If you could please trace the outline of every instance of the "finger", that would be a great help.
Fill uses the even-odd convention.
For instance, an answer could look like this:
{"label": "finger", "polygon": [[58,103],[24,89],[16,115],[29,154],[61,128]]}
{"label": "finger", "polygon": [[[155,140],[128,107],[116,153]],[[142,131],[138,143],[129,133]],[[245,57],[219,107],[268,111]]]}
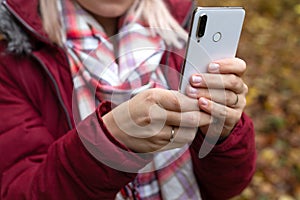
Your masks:
{"label": "finger", "polygon": [[241,109],[237,109],[231,108],[227,106],[222,105],[209,100],[201,97],[199,100],[199,105],[201,109],[210,114],[214,117],[224,121],[227,126],[234,126],[234,124],[236,124],[240,118],[242,113],[242,111]]}
{"label": "finger", "polygon": [[177,91],[159,89],[152,90],[148,92],[147,92],[145,99],[152,104],[156,104],[165,109],[166,110],[178,112],[199,111],[198,103],[197,100],[191,98]]}
{"label": "finger", "polygon": [[198,88],[194,88],[188,85],[186,93],[189,97],[197,99],[203,97],[210,100],[214,101],[214,102],[228,106],[236,105],[237,103],[237,98],[238,98],[236,93],[230,90],[218,89],[214,89]]}
{"label": "finger", "polygon": [[160,133],[148,138],[143,139],[146,147],[147,145],[148,147],[150,152],[159,151],[164,151],[164,150],[176,148],[184,146],[184,145],[192,142],[196,134],[198,128],[180,127],[169,126],[165,126],[161,129]]}
{"label": "finger", "polygon": [[205,112],[201,112],[198,105],[197,111],[188,111],[186,112],[165,110],[164,108],[158,106],[157,105],[151,114],[150,119],[151,123],[154,123],[161,124],[161,126],[168,125],[172,126],[185,127],[197,127],[206,125],[210,123],[211,121],[211,116]]}
{"label": "finger", "polygon": [[169,111],[170,112],[167,112],[168,117],[166,123],[169,125],[173,125],[183,127],[200,127],[206,125],[207,125],[212,122],[211,121],[212,119],[210,115],[204,112],[196,111],[185,112],[181,113],[177,112],[173,112]]}
{"label": "finger", "polygon": [[208,68],[208,72],[212,73],[229,74],[235,74],[239,76],[241,76],[245,73],[246,69],[246,62],[243,60],[239,58],[232,58],[228,59],[223,59],[215,61],[209,64]]}
{"label": "finger", "polygon": [[[174,130],[174,136],[173,140],[169,140],[169,142],[167,146],[165,147],[170,148],[178,148],[184,146],[185,144],[189,144],[192,142],[196,135],[198,128],[180,127],[175,127]],[[172,135],[170,134],[168,135],[170,135],[169,137]]]}
{"label": "finger", "polygon": [[[190,81],[191,86],[197,88],[219,89],[227,89],[239,94],[244,92],[245,88],[243,80],[238,76],[234,74],[196,74],[198,75],[193,75]],[[201,82],[194,82],[195,79],[199,79],[200,76],[201,78]],[[193,77],[198,77],[196,78]]]}

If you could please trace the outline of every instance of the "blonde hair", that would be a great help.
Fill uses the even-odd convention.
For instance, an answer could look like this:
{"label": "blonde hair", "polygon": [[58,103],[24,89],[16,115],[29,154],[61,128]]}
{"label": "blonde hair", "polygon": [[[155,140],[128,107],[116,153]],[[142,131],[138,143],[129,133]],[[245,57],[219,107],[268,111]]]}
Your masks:
{"label": "blonde hair", "polygon": [[[173,17],[170,13],[163,0],[136,0],[132,6],[127,12],[127,16],[131,15],[135,15],[135,20],[142,19],[148,24],[152,31],[152,35],[159,35],[168,45],[172,45],[178,48],[182,47],[182,40],[185,41],[188,36],[187,32],[183,29]],[[57,0],[40,0],[40,5],[41,13],[43,21],[43,26],[51,41],[59,45],[63,45],[63,40],[64,36],[62,30],[62,26],[60,16],[58,9]]]}

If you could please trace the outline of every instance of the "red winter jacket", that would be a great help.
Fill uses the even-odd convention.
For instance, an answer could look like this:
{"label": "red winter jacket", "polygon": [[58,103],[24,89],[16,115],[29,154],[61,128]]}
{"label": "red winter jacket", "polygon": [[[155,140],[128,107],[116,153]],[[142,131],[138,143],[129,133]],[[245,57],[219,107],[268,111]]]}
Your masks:
{"label": "red winter jacket", "polygon": [[[38,12],[38,0],[7,0],[3,2],[4,8],[9,12],[0,11],[0,32],[4,33],[7,40],[0,40],[0,182],[1,200],[13,200],[26,199],[30,200],[103,199],[113,199],[116,194],[125,184],[134,179],[137,174],[118,171],[107,166],[98,161],[86,150],[78,136],[74,125],[72,111],[72,93],[73,85],[66,56],[62,49],[50,43],[43,29]],[[199,159],[197,153],[203,141],[202,135],[197,135],[190,149],[192,154],[194,170],[203,199],[226,199],[241,192],[250,181],[255,169],[255,156],[254,133],[251,120],[244,114],[230,136],[221,144],[214,147],[210,154],[203,159]],[[131,153],[130,157],[122,153],[117,147],[126,148],[115,140],[104,126],[101,116],[110,110],[107,103],[102,102],[93,115],[83,121],[77,128],[83,128],[93,134],[104,143],[96,149],[103,152],[103,158],[134,169],[141,169],[151,158],[143,158]],[[184,25],[188,24],[192,3],[188,0],[168,0],[167,3],[178,22]],[[182,59],[174,53],[166,53],[162,62],[178,70],[180,66]],[[26,51],[30,53],[20,55],[8,52],[7,49],[16,52]],[[171,84],[176,86],[176,81]]]}

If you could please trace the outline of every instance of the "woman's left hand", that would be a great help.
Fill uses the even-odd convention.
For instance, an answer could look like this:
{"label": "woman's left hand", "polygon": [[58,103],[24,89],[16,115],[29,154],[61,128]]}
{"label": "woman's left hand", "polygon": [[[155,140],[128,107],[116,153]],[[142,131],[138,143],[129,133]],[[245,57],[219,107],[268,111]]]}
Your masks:
{"label": "woman's left hand", "polygon": [[[209,113],[213,117],[215,122],[220,122],[221,126],[219,133],[215,133],[219,136],[224,137],[228,136],[236,124],[239,120],[246,105],[246,95],[248,91],[248,88],[241,77],[246,72],[246,62],[238,58],[234,58],[232,59],[224,59],[215,61],[208,66],[208,73],[202,74],[194,74],[190,79],[190,86],[187,87],[186,94],[190,97],[199,99],[199,106],[202,111]],[[201,127],[202,132],[206,134],[209,127]]]}

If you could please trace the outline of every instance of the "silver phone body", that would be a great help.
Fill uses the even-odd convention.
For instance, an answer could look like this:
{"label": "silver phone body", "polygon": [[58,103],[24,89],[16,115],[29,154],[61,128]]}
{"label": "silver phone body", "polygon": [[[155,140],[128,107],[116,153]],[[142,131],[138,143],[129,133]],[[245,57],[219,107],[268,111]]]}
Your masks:
{"label": "silver phone body", "polygon": [[[180,93],[185,93],[186,88],[189,84],[189,79],[193,74],[206,73],[208,65],[212,61],[225,58],[231,58],[235,57],[243,24],[245,14],[245,10],[240,7],[199,7],[194,10],[189,36],[185,57],[185,60],[182,67],[179,87]],[[199,19],[206,14],[207,18],[204,35],[199,38]]]}

